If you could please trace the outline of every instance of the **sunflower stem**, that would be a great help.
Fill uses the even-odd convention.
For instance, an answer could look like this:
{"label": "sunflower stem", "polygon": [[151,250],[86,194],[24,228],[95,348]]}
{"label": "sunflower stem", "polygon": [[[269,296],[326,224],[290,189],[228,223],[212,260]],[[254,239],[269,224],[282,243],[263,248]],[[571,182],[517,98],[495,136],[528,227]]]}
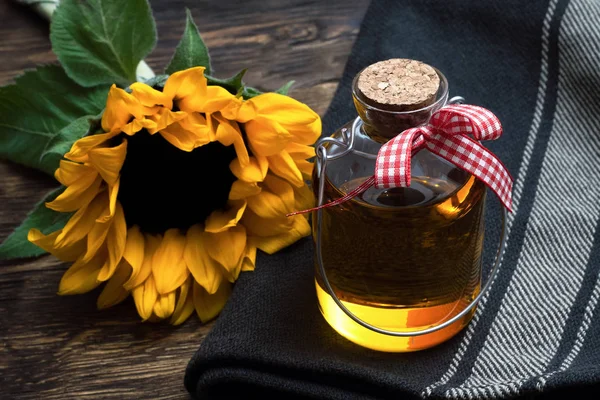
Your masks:
{"label": "sunflower stem", "polygon": [[[33,9],[36,12],[47,20],[50,21],[54,12],[58,5],[60,0],[13,0],[18,3],[26,5]],[[155,76],[155,74],[149,65],[143,60],[141,60],[136,69],[136,81],[143,82]]]}

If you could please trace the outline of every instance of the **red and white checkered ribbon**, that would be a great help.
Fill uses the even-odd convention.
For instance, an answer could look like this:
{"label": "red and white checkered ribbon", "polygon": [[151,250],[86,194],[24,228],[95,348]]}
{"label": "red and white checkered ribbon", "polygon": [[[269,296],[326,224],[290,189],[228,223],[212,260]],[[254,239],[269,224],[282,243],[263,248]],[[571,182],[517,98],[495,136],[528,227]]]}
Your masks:
{"label": "red and white checkered ribbon", "polygon": [[499,159],[479,143],[480,140],[495,140],[501,136],[502,128],[499,119],[490,111],[481,107],[470,105],[448,105],[435,112],[427,125],[406,130],[382,146],[377,157],[373,184],[377,188],[409,187],[411,180],[411,156],[419,150],[425,148],[478,178],[494,191],[507,209],[511,210],[512,177]]}
{"label": "red and white checkered ribbon", "polygon": [[427,125],[405,130],[382,146],[377,157],[374,176],[368,179],[342,197],[318,207],[289,214],[289,216],[308,212],[341,204],[364,192],[372,186],[378,188],[409,187],[411,182],[411,156],[425,148],[478,178],[494,191],[507,209],[511,210],[513,181],[507,169],[497,157],[479,143],[480,140],[495,140],[501,136],[502,128],[499,119],[490,111],[476,105],[446,105],[431,116]]}

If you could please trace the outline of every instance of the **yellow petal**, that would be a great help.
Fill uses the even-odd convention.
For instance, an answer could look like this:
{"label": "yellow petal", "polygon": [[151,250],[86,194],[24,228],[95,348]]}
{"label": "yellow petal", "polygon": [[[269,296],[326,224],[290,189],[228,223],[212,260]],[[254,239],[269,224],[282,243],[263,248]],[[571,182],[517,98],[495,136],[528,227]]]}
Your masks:
{"label": "yellow petal", "polygon": [[61,279],[58,292],[59,295],[68,295],[85,293],[97,287],[101,282],[96,279],[106,259],[107,255],[105,251],[101,251],[96,253],[94,257],[90,260],[85,262],[80,259],[75,262],[65,273]]}
{"label": "yellow petal", "polygon": [[142,129],[146,129],[155,133],[157,124],[153,119],[149,118],[142,117],[142,119],[135,119],[121,127],[120,130],[127,135],[131,136],[138,132]]}
{"label": "yellow petal", "polygon": [[194,283],[194,305],[198,316],[202,322],[206,323],[216,317],[222,310],[231,292],[231,283],[224,281],[219,287],[217,291],[213,294],[208,294],[203,287],[196,283]]}
{"label": "yellow petal", "polygon": [[264,116],[288,125],[309,125],[320,119],[318,115],[306,105],[290,97],[276,93],[265,93],[248,100],[255,108],[260,116]]}
{"label": "yellow petal", "polygon": [[260,156],[256,156],[256,160],[257,162],[262,175],[265,177],[268,171],[268,168],[269,166],[267,157]]}
{"label": "yellow petal", "polygon": [[[129,262],[129,258],[136,259],[135,264],[137,265],[131,264],[133,269],[131,277],[124,285],[125,288],[129,290],[143,283],[152,272],[152,259],[161,242],[161,238],[151,235],[145,235],[144,240],[144,245],[143,261],[139,265],[137,259],[130,254],[127,253],[127,246],[124,256]],[[138,242],[137,244],[132,244],[132,246],[140,247],[139,246],[139,238],[132,240]],[[129,237],[127,243],[129,246]]]}
{"label": "yellow petal", "polygon": [[95,173],[95,169],[91,165],[74,162],[67,160],[61,160],[58,169],[56,169],[54,176],[59,182],[65,186],[69,186],[76,182],[85,176]]}
{"label": "yellow petal", "polygon": [[114,274],[108,281],[97,300],[97,305],[98,309],[105,309],[121,302],[127,298],[129,294],[128,290],[124,289],[123,285],[128,278],[131,272],[131,266],[123,259],[119,264]]}
{"label": "yellow petal", "polygon": [[241,123],[245,123],[257,117],[257,110],[255,104],[251,102],[247,101],[238,101],[236,102],[231,102],[228,106],[221,110],[221,114],[226,118],[231,120],[235,120]]}
{"label": "yellow petal", "polygon": [[302,173],[298,168],[294,159],[284,150],[278,154],[268,157],[269,167],[275,174],[285,179],[295,186],[299,187],[305,184]]}
{"label": "yellow petal", "polygon": [[53,201],[46,203],[46,207],[59,212],[71,212],[83,207],[90,203],[98,193],[103,179],[96,173],[91,173],[86,175],[66,188],[66,190]]}
{"label": "yellow petal", "polygon": [[231,227],[236,226],[238,222],[242,217],[248,203],[244,200],[230,200],[228,203],[228,208],[224,211],[214,211],[205,221],[206,224],[205,231],[215,233],[224,231]]}
{"label": "yellow petal", "polygon": [[246,248],[241,267],[241,271],[252,271],[255,269],[255,265],[257,249],[256,245],[254,243],[254,238],[248,238]]}
{"label": "yellow petal", "polygon": [[233,144],[241,167],[246,167],[250,161],[248,152],[241,133],[237,124],[237,123],[229,121],[221,117],[215,117],[219,122],[216,132],[216,139],[225,146],[229,146]]}
{"label": "yellow petal", "polygon": [[241,271],[250,271],[254,270],[254,267],[257,249],[252,238],[248,237],[246,241],[246,245],[237,265],[233,270],[229,271],[225,271],[225,276],[228,281],[232,283],[237,280]]}
{"label": "yellow petal", "polygon": [[171,316],[175,308],[175,301],[176,295],[175,291],[165,294],[159,294],[157,299],[154,305],[153,311],[156,316],[161,319],[165,319]]}
{"label": "yellow petal", "polygon": [[219,110],[220,114],[225,118],[229,120],[241,122],[243,123],[255,117],[254,107],[250,107],[249,109],[245,110],[241,113],[242,109],[247,102],[246,102],[239,98],[234,97],[228,104],[223,107]]}
{"label": "yellow petal", "polygon": [[152,134],[156,133],[158,131],[162,130],[176,122],[180,121],[186,118],[188,114],[186,112],[180,111],[174,112],[170,110],[165,108],[161,108],[158,113],[151,117],[156,123],[152,128],[147,128],[149,133]]}
{"label": "yellow petal", "polygon": [[261,192],[262,189],[260,187],[256,182],[246,182],[241,180],[237,180],[232,184],[229,195],[229,200],[239,200],[247,198],[255,195]]}
{"label": "yellow petal", "polygon": [[158,294],[155,285],[154,279],[151,274],[144,282],[144,283],[136,287],[132,291],[132,295],[134,299],[138,313],[144,321],[151,317]]}
{"label": "yellow petal", "polygon": [[69,220],[58,236],[55,244],[58,248],[72,245],[74,243],[86,237],[94,225],[96,220],[106,206],[108,200],[105,192],[99,194],[86,206],[79,209]]}
{"label": "yellow petal", "polygon": [[285,180],[271,174],[268,174],[265,179],[264,184],[268,191],[276,195],[281,201],[284,205],[286,210],[292,210],[294,206],[295,200],[294,188]]}
{"label": "yellow petal", "polygon": [[108,187],[109,202],[109,206],[105,213],[98,217],[98,222],[102,222],[106,221],[112,217],[116,213],[117,198],[120,185],[120,177],[115,183],[115,184]]}
{"label": "yellow petal", "polygon": [[189,274],[183,255],[186,243],[186,237],[177,229],[170,229],[166,231],[164,236],[152,259],[152,271],[155,281],[158,293],[164,295],[174,291],[184,283]]}
{"label": "yellow petal", "polygon": [[172,99],[164,93],[153,88],[146,84],[140,82],[136,82],[132,84],[131,83],[130,88],[132,92],[132,96],[136,98],[143,106],[148,107],[152,107],[158,105],[163,106],[171,110],[173,106]]}
{"label": "yellow petal", "polygon": [[115,184],[108,187],[108,207],[105,207],[103,211],[96,220],[97,222],[104,223],[109,222],[114,215],[116,211],[117,202],[117,198],[120,185],[120,177],[115,183]]}
{"label": "yellow petal", "polygon": [[170,323],[175,326],[179,325],[185,321],[194,311],[193,292],[193,278],[189,277],[188,278],[185,283],[179,288],[178,293],[177,300],[175,308],[171,317]]}
{"label": "yellow petal", "polygon": [[320,117],[312,123],[308,125],[284,125],[285,127],[292,136],[292,141],[298,143],[306,145],[310,145],[314,144],[316,140],[320,137],[322,128]]}
{"label": "yellow petal", "polygon": [[295,202],[294,205],[295,210],[300,211],[309,209],[315,206],[315,197],[312,189],[305,185],[301,187],[294,189]]}
{"label": "yellow petal", "polygon": [[282,126],[276,121],[258,117],[247,122],[244,126],[248,140],[254,154],[262,156],[270,156],[278,153],[285,149],[292,139],[291,134]]}
{"label": "yellow petal", "polygon": [[298,143],[292,142],[284,149],[296,160],[300,159],[305,160],[310,158],[315,157],[315,150],[313,146],[306,145]]}
{"label": "yellow petal", "polygon": [[194,225],[188,229],[186,240],[186,247],[184,253],[184,257],[187,267],[193,276],[196,282],[203,286],[206,291],[211,294],[215,293],[223,279],[223,270],[219,263],[210,257],[206,243],[206,237],[210,234],[203,232],[201,225]]}
{"label": "yellow petal", "polygon": [[295,161],[297,168],[301,171],[303,179],[306,180],[311,180],[312,178],[313,169],[314,165],[313,162],[311,162],[304,160],[297,160]]}
{"label": "yellow petal", "polygon": [[120,262],[126,245],[127,229],[124,213],[121,204],[117,203],[116,212],[111,222],[106,241],[108,252],[108,258],[99,275],[97,280],[105,281],[111,277]]}
{"label": "yellow petal", "polygon": [[86,162],[89,151],[99,146],[117,135],[118,135],[119,131],[118,131],[101,134],[96,134],[88,136],[82,138],[77,140],[72,146],[69,152],[65,154],[65,158],[74,161],[82,162]]}
{"label": "yellow petal", "polygon": [[108,185],[114,185],[119,177],[120,171],[123,165],[127,151],[127,141],[123,140],[121,144],[115,147],[97,148],[90,150],[88,154],[90,163],[92,164],[102,177],[106,181]]}
{"label": "yellow petal", "polygon": [[194,116],[198,116],[205,115],[206,117],[206,126],[208,127],[210,136],[210,141],[212,142],[216,140],[216,125],[219,123],[217,122],[212,114],[204,113],[206,114],[193,113]]}
{"label": "yellow petal", "polygon": [[269,237],[255,237],[257,247],[268,254],[272,254],[294,243],[298,240],[306,236],[310,235],[311,231],[310,225],[303,215],[296,215],[298,216],[291,217],[293,220],[292,228],[285,232]]}
{"label": "yellow petal", "polygon": [[196,67],[176,72],[170,75],[165,84],[163,91],[164,95],[175,100],[180,100],[192,95],[205,96],[206,92],[207,81],[204,75],[205,67]]}
{"label": "yellow petal", "polygon": [[132,276],[138,273],[142,267],[142,264],[144,260],[144,236],[136,224],[127,230],[126,245],[123,254],[123,258],[132,266]]}
{"label": "yellow petal", "polygon": [[241,267],[241,271],[244,272],[254,271],[255,269],[255,259],[245,258],[243,259],[243,263]]}
{"label": "yellow petal", "polygon": [[45,235],[37,229],[31,229],[28,233],[28,240],[32,243],[43,249],[62,261],[75,261],[86,251],[86,244],[85,240],[80,240],[68,246],[58,248],[55,246],[55,242],[59,235],[61,234],[62,230],[56,231],[47,235]]}
{"label": "yellow petal", "polygon": [[196,137],[196,146],[198,146],[209,143],[215,140],[215,134],[213,128],[212,118],[208,115],[207,118],[200,114],[195,112],[189,112],[186,117],[179,121],[181,128],[194,133]]}
{"label": "yellow petal", "polygon": [[205,91],[198,91],[181,99],[178,104],[181,110],[192,112],[198,112],[211,114],[227,107],[236,97],[230,93],[225,89],[219,86],[207,86]]}
{"label": "yellow petal", "polygon": [[246,231],[243,226],[238,225],[225,231],[217,233],[206,233],[205,240],[205,247],[211,257],[224,267],[228,272],[233,273],[240,262],[246,247]]}
{"label": "yellow petal", "polygon": [[[248,208],[262,218],[268,219],[273,218],[285,217],[285,215],[293,210],[294,201],[293,194],[293,190],[291,193],[291,203],[288,198],[281,199],[277,194],[264,190],[259,194],[247,199],[248,204]],[[285,204],[284,199],[285,200],[289,201]]]}
{"label": "yellow petal", "polygon": [[87,236],[87,247],[85,255],[83,257],[82,261],[86,262],[93,258],[104,243],[108,234],[110,226],[110,221],[106,222],[96,222],[92,228]]}
{"label": "yellow petal", "polygon": [[266,237],[281,234],[287,232],[293,226],[293,220],[283,215],[275,218],[264,218],[258,215],[250,209],[248,208],[244,214],[241,222],[246,228],[249,235]]}
{"label": "yellow petal", "polygon": [[248,182],[262,182],[267,174],[268,168],[268,161],[266,157],[253,157],[255,156],[249,158],[249,162],[246,166],[242,166],[240,160],[236,158],[230,164],[230,169],[233,174],[239,179]]}
{"label": "yellow petal", "polygon": [[208,113],[212,114],[225,108],[228,107],[231,102],[237,103],[238,101],[234,95],[230,93],[223,87],[214,85],[207,86],[207,93],[205,98],[205,102],[202,107],[201,112]]}
{"label": "yellow petal", "polygon": [[[267,120],[284,130],[290,135],[293,142],[304,144],[306,145],[314,143],[320,135],[321,131],[321,121],[318,115],[307,106],[289,97],[274,93],[266,93],[250,99],[247,103],[251,103],[255,109],[256,115],[253,119],[257,121]],[[252,139],[250,144],[254,145]]]}
{"label": "yellow petal", "polygon": [[102,121],[102,127],[104,131],[113,131],[120,130],[133,117],[140,119],[143,118],[143,109],[141,103],[133,96],[122,89],[118,88],[113,84],[109,92],[107,99],[106,107],[103,114]]}
{"label": "yellow petal", "polygon": [[199,137],[192,132],[185,129],[179,123],[175,123],[160,131],[160,134],[170,143],[181,150],[189,152],[202,143],[203,145],[204,138]]}

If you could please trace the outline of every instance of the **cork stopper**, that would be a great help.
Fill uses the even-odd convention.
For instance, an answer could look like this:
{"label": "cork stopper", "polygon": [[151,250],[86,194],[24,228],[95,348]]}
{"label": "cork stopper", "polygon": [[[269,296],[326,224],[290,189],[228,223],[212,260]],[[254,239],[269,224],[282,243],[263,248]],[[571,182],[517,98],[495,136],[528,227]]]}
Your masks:
{"label": "cork stopper", "polygon": [[370,65],[361,72],[358,78],[357,85],[358,93],[364,102],[376,108],[392,111],[410,111],[419,109],[433,104],[440,86],[440,77],[432,67],[422,62],[408,59],[390,59]]}

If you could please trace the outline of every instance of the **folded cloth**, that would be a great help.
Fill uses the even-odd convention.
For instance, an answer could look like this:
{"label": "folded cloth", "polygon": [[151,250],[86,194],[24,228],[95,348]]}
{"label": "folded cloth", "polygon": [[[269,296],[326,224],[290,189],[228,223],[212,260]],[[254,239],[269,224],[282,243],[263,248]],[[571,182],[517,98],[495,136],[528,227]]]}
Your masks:
{"label": "folded cloth", "polygon": [[[185,384],[190,394],[203,399],[272,395],[281,398],[363,399],[556,397],[566,394],[585,399],[600,388],[600,310],[596,310],[600,296],[600,125],[600,3],[596,0],[560,0],[538,1],[502,0],[477,1],[451,0],[376,0],[369,8],[337,92],[324,121],[327,134],[355,116],[350,93],[351,80],[365,65],[396,56],[421,60],[442,70],[449,79],[451,95],[463,95],[469,103],[489,108],[503,120],[505,134],[498,142],[485,142],[515,176],[514,212],[508,219],[509,241],[498,275],[469,326],[451,340],[426,351],[403,354],[380,353],[356,346],[333,331],[318,312],[313,277],[313,246],[308,238],[273,256],[260,255],[255,272],[242,274],[226,307],[186,370]],[[488,226],[498,226],[497,214],[488,214]]]}

